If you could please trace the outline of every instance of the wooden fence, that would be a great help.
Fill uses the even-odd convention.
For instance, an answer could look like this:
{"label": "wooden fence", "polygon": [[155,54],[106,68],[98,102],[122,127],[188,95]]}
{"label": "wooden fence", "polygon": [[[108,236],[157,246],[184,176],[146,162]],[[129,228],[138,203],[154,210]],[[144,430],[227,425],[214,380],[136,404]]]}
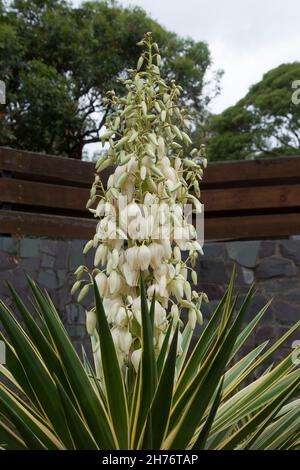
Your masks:
{"label": "wooden fence", "polygon": [[[233,240],[289,237],[300,233],[300,157],[294,157],[273,158],[251,161],[215,163],[208,165],[202,185],[202,195],[201,200],[205,206],[205,240]],[[89,239],[95,230],[95,221],[85,207],[89,194],[89,189],[94,177],[94,165],[90,163],[21,151],[0,147],[0,234],[8,234],[14,236],[36,236]]]}

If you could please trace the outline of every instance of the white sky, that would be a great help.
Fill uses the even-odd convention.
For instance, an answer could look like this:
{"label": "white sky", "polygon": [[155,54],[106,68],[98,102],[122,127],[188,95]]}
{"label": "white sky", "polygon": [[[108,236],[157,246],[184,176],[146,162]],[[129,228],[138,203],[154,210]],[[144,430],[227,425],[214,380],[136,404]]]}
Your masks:
{"label": "white sky", "polygon": [[182,36],[189,36],[196,40],[203,40],[207,42],[211,51],[215,68],[222,68],[225,72],[222,82],[222,93],[215,101],[212,107],[214,112],[219,112],[234,103],[245,95],[250,85],[260,80],[263,74],[270,69],[282,63],[300,60],[300,0],[120,0],[121,5],[138,5],[142,7],[156,20],[168,29],[173,31]]}
{"label": "white sky", "polygon": [[[150,16],[168,29],[177,33],[182,36],[189,36],[195,40],[203,40],[207,42],[212,54],[214,68],[222,68],[225,72],[221,83],[222,87],[221,94],[214,102],[211,108],[213,112],[218,112],[235,103],[246,94],[250,85],[259,81],[264,73],[282,63],[300,60],[300,0],[118,0],[122,6],[137,5],[143,8]],[[73,4],[80,4],[80,0],[73,0]]]}

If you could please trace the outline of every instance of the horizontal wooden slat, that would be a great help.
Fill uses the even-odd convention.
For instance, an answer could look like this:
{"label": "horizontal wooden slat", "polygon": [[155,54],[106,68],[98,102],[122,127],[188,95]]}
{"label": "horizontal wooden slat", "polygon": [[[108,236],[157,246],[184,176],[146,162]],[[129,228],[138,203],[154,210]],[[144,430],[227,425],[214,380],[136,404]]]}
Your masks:
{"label": "horizontal wooden slat", "polygon": [[204,172],[203,183],[206,184],[218,184],[221,186],[224,184],[239,182],[245,182],[249,183],[254,182],[262,182],[268,180],[275,180],[300,179],[300,156],[287,156],[283,157],[263,158],[249,161],[234,161],[210,163]]}
{"label": "horizontal wooden slat", "polygon": [[[259,215],[236,217],[228,217],[206,218],[204,223],[205,241],[212,240],[232,240],[260,238],[288,237],[296,234],[300,234],[300,213],[292,213],[290,214],[277,214]],[[38,236],[89,239],[94,235],[96,224],[96,220],[73,217],[66,217],[57,215],[37,214],[22,212],[0,210],[0,234],[11,234],[17,236],[31,235]]]}
{"label": "horizontal wooden slat", "polygon": [[[206,212],[271,208],[300,207],[300,184],[298,185],[237,188],[203,190],[201,199],[205,206]],[[89,190],[84,188],[28,181],[9,178],[0,178],[0,201],[4,202],[27,205],[72,210],[86,211],[86,202],[89,196]]]}
{"label": "horizontal wooden slat", "polygon": [[0,234],[10,234],[13,236],[23,236],[28,235],[37,236],[54,237],[76,239],[89,239],[94,235],[97,222],[93,219],[87,219],[76,217],[66,217],[57,215],[37,214],[25,212],[0,210]]}
{"label": "horizontal wooden slat", "polygon": [[71,182],[80,183],[91,184],[94,178],[94,164],[92,163],[79,161],[79,160],[41,154],[0,147],[0,171],[5,170],[11,172],[31,175],[47,179],[54,179]]}
{"label": "horizontal wooden slat", "polygon": [[[205,239],[233,239],[285,237],[300,233],[300,156],[247,161],[216,163],[209,164],[204,174],[201,200],[205,206]],[[92,235],[96,223],[85,208],[94,174],[94,165],[90,163],[21,151],[0,147],[0,203],[11,204],[11,212],[5,205],[0,212],[0,233],[56,237],[87,238]],[[102,177],[105,183],[108,175],[107,171]]]}
{"label": "horizontal wooden slat", "polygon": [[278,208],[299,207],[300,209],[300,182],[297,186],[297,184],[281,186],[269,186],[219,189],[203,190],[201,200],[205,207],[205,212],[220,211],[228,211]]}
{"label": "horizontal wooden slat", "polygon": [[290,213],[286,214],[271,214],[239,216],[240,217],[227,217],[205,218],[204,227],[205,240],[234,240],[253,239],[283,237],[287,237],[295,235],[300,235],[300,213]]}
{"label": "horizontal wooden slat", "polygon": [[81,188],[71,186],[67,186],[29,181],[2,177],[4,178],[0,178],[0,201],[5,202],[35,206],[54,208],[58,208],[70,210],[79,210],[86,211],[86,203],[89,197],[89,189]]}
{"label": "horizontal wooden slat", "polygon": [[[239,182],[242,183],[255,181],[257,183],[269,180],[295,179],[300,178],[300,156],[284,156],[286,157],[264,158],[248,161],[233,161],[209,163],[204,173],[203,185],[220,185]],[[43,178],[48,178],[90,185],[93,180],[94,170],[94,164],[73,159],[64,158],[0,147],[0,169],[17,173],[29,174]],[[106,171],[103,176],[105,181],[107,177]]]}

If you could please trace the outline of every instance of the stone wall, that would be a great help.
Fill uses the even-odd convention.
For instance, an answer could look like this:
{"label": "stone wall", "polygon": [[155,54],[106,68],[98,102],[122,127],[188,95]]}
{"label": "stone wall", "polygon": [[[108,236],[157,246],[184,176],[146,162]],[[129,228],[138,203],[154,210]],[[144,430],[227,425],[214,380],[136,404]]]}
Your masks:
{"label": "stone wall", "polygon": [[[198,261],[199,288],[208,294],[210,303],[202,308],[206,320],[224,293],[235,262],[237,269],[236,286],[240,293],[240,302],[244,298],[251,283],[255,280],[257,292],[250,310],[249,319],[273,297],[273,302],[256,332],[248,343],[247,347],[253,347],[268,339],[274,341],[300,318],[300,240],[281,240],[277,241],[254,241],[219,243],[211,243],[204,246],[205,255]],[[9,302],[9,295],[3,281],[7,280],[11,282],[25,299],[28,295],[28,287],[24,272],[28,274],[49,292],[62,317],[63,321],[71,335],[75,344],[79,347],[82,341],[88,349],[89,343],[85,331],[85,315],[84,308],[79,306],[70,294],[70,289],[74,281],[73,272],[81,263],[92,267],[92,253],[82,256],[82,248],[85,242],[80,240],[70,241],[27,238],[17,239],[2,237],[0,241],[0,297]],[[292,341],[300,338],[300,333],[293,336],[277,355],[276,359],[290,351]],[[86,299],[87,305],[90,299]]]}
{"label": "stone wall", "polygon": [[[271,304],[255,331],[255,334],[250,337],[244,351],[254,347],[267,340],[273,343],[300,319],[300,240],[288,240],[248,241],[207,244],[204,248],[205,256],[199,259],[197,268],[199,280],[199,288],[207,293],[210,301],[204,308],[205,319],[209,318],[212,311],[226,290],[234,264],[237,270],[236,285],[236,290],[239,294],[239,305],[243,301],[250,286],[254,281],[256,288],[256,293],[253,301],[250,305],[248,319],[249,321],[272,298]],[[296,340],[300,340],[300,332],[295,332],[274,356],[275,363],[291,351],[292,343]]]}
{"label": "stone wall", "polygon": [[[29,292],[28,284],[25,273],[38,282],[40,286],[46,288],[59,312],[78,350],[82,342],[88,350],[91,345],[86,335],[85,322],[85,309],[77,303],[75,297],[71,296],[70,291],[75,280],[73,274],[77,267],[82,264],[92,267],[93,257],[91,251],[86,257],[81,252],[86,241],[76,240],[71,241],[30,238],[19,239],[0,237],[0,297],[9,303],[9,293],[4,281],[10,281],[24,299],[28,298]],[[84,304],[88,306],[90,299],[86,297]]]}

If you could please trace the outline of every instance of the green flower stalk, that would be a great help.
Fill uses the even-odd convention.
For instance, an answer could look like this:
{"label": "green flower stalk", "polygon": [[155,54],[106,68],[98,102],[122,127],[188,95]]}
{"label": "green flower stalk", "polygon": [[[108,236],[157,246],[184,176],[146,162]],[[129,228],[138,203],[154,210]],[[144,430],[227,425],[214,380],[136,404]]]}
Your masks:
{"label": "green flower stalk", "polygon": [[[154,344],[156,355],[160,351],[171,320],[174,330],[178,323],[182,330],[183,324],[179,317],[183,308],[188,310],[188,322],[185,328],[185,334],[189,334],[202,319],[200,308],[202,299],[206,299],[205,293],[199,293],[191,287],[188,275],[190,271],[193,284],[197,284],[197,276],[194,268],[198,255],[203,252],[197,240],[197,233],[190,219],[191,213],[185,209],[190,206],[196,214],[202,211],[199,185],[206,162],[204,148],[194,149],[186,157],[184,147],[191,144],[189,134],[189,115],[187,110],[179,108],[176,103],[183,89],[173,81],[168,85],[161,77],[159,67],[161,60],[157,44],[152,40],[151,33],[147,33],[139,45],[145,48],[134,70],[128,70],[128,78],[121,80],[127,91],[126,97],[118,98],[112,90],[108,92],[105,101],[112,111],[106,122],[106,133],[100,136],[105,150],[96,163],[96,175],[87,206],[99,221],[94,238],[86,244],[85,251],[95,247],[94,269],[89,278],[95,277],[112,330],[112,334],[121,366],[131,361],[137,370],[141,353],[140,332],[141,319],[139,285],[139,278],[142,271],[147,290],[148,302],[155,294]],[[92,338],[99,371],[101,367],[101,358],[96,355],[100,350],[96,330],[95,312],[93,308],[87,315],[87,329]],[[87,284],[82,287],[82,275],[87,269],[81,266],[76,277],[82,288],[79,296],[86,295]],[[101,173],[110,167],[112,171],[105,188],[101,179]],[[179,330],[177,354],[181,354],[182,334]],[[181,252],[189,252],[184,258]]]}

